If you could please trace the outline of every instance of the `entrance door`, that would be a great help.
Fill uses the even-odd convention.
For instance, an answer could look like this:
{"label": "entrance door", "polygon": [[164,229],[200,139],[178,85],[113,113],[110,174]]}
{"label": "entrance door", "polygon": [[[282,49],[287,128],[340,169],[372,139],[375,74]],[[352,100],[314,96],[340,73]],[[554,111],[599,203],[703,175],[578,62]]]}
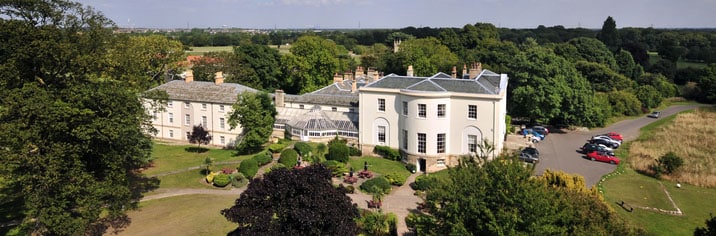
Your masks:
{"label": "entrance door", "polygon": [[422,172],[426,172],[426,160],[422,158],[421,158],[419,159],[418,160],[418,170]]}

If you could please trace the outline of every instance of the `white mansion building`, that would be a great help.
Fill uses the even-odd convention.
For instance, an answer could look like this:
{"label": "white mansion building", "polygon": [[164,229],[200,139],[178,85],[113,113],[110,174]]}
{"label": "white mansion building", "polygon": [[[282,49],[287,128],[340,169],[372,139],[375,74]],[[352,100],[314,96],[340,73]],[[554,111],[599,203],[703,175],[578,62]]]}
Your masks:
{"label": "white mansion building", "polygon": [[[376,145],[385,145],[400,150],[406,162],[413,163],[422,171],[432,172],[457,164],[459,156],[479,152],[478,145],[485,139],[495,147],[494,156],[502,151],[506,129],[505,121],[506,109],[506,92],[508,76],[481,69],[481,65],[477,63],[470,66],[469,74],[465,66],[461,77],[457,77],[455,67],[451,75],[439,73],[429,77],[414,76],[410,66],[406,76],[392,74],[381,77],[378,72],[369,69],[366,74],[360,66],[356,72],[334,77],[334,83],[311,93],[300,95],[290,95],[278,89],[273,95],[278,114],[274,126],[274,136],[306,141],[325,142],[337,136],[347,139],[352,144],[359,145],[363,153],[371,153]],[[193,81],[191,73],[187,73],[186,79],[173,81],[151,89],[166,91],[169,97],[168,109],[155,115],[153,124],[159,131],[155,138],[187,141],[187,132],[191,132],[193,126],[200,124],[213,135],[211,145],[232,146],[241,132],[241,127],[229,131],[227,116],[239,93],[246,91],[253,92],[257,90],[239,84],[223,83],[223,77],[219,71],[214,82]]]}

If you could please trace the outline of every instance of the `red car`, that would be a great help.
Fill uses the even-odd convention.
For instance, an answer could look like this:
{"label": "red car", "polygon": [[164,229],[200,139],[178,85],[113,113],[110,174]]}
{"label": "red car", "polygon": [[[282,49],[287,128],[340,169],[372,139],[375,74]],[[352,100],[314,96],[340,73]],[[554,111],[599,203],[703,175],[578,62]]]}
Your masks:
{"label": "red car", "polygon": [[589,153],[588,152],[587,156],[590,160],[595,161],[607,162],[608,163],[618,165],[620,161],[621,160],[614,156],[611,156],[603,152],[593,151]]}
{"label": "red car", "polygon": [[610,132],[602,135],[607,136],[611,138],[616,140],[623,141],[623,136],[620,134],[616,132]]}

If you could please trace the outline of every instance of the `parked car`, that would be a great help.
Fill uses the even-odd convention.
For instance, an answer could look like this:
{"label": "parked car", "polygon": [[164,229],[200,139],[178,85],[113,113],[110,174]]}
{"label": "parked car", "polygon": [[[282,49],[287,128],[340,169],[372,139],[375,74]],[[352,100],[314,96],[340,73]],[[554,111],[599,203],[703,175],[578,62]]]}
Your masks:
{"label": "parked car", "polygon": [[647,116],[649,117],[652,118],[659,118],[661,113],[660,111],[655,111],[651,113]]}
{"label": "parked car", "polygon": [[539,133],[545,136],[549,134],[549,132],[548,128],[547,128],[543,126],[533,126],[531,129],[534,131]]}
{"label": "parked car", "polygon": [[520,152],[519,159],[523,161],[531,163],[535,163],[539,161],[539,151],[535,148],[531,147],[527,147]]}
{"label": "parked car", "polygon": [[582,153],[587,154],[591,152],[596,151],[605,152],[611,155],[615,155],[614,154],[612,149],[609,149],[605,146],[600,144],[586,143],[580,148],[582,152]]}
{"label": "parked car", "polygon": [[604,134],[598,136],[607,136],[615,140],[622,141],[623,141],[623,136],[620,134],[616,132],[611,132]]}
{"label": "parked car", "polygon": [[618,165],[620,161],[620,159],[615,156],[606,153],[604,152],[594,151],[587,154],[587,158],[588,158],[593,161],[597,161],[610,163],[613,164]]}
{"label": "parked car", "polygon": [[614,148],[618,148],[621,144],[622,143],[608,138],[594,138],[590,140],[589,139],[589,143],[596,144],[600,144],[604,145],[608,147]]}
{"label": "parked car", "polygon": [[524,129],[523,128],[522,133],[525,137],[529,135],[531,135],[537,137],[541,140],[544,140],[545,136],[545,135],[538,132],[532,129]]}

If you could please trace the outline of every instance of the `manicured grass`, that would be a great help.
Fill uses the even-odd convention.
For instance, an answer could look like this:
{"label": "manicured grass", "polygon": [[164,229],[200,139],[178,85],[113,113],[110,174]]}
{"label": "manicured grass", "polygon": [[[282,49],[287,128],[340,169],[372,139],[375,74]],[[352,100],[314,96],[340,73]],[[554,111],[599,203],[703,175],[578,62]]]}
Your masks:
{"label": "manicured grass", "polygon": [[[683,135],[698,132],[685,127],[684,123],[688,124],[708,122],[685,119],[679,116],[692,116],[695,111],[686,111],[673,116],[664,117],[642,128],[640,137],[636,141],[627,143],[615,153],[628,161],[622,162],[614,173],[608,175],[599,185],[600,190],[604,193],[605,200],[623,217],[631,222],[644,228],[652,234],[659,235],[691,235],[696,227],[703,226],[710,213],[716,213],[716,201],[706,199],[716,199],[716,189],[697,186],[681,183],[681,188],[675,187],[675,182],[660,180],[639,173],[632,169],[633,163],[639,157],[635,156],[635,150],[643,148],[643,142],[655,142],[651,149],[671,146],[674,142],[684,146],[691,142],[697,142],[708,147],[708,143],[704,143],[704,137],[679,138]],[[660,208],[666,210],[675,210],[662,188],[662,183],[676,204],[683,211],[683,216],[676,216],[649,210],[635,208],[633,212],[628,212],[616,204],[623,201],[629,204],[646,207]],[[665,129],[668,127],[681,127],[677,129]],[[714,168],[705,165],[706,169]],[[681,155],[686,159],[689,155]],[[661,137],[666,134],[670,137]]]}
{"label": "manicured grass", "polygon": [[[209,185],[206,185],[204,180],[205,176],[203,173],[203,169],[196,169],[168,175],[158,177],[160,181],[160,189],[175,188],[196,188],[217,189]],[[220,171],[222,168],[227,167],[232,169],[236,169],[240,164],[226,164],[224,165],[216,165],[212,167],[212,171]]]}
{"label": "manicured grass", "polygon": [[236,156],[236,150],[231,150],[211,148],[206,152],[201,153],[189,152],[185,149],[195,147],[197,145],[172,145],[157,143],[155,143],[153,149],[152,155],[154,160],[153,167],[147,169],[143,173],[147,175],[152,175],[185,169],[188,168],[203,165],[207,156],[213,158],[214,162],[235,161],[243,160],[254,155]]}
{"label": "manicured grass", "polygon": [[364,156],[366,157],[354,158],[350,158],[349,163],[349,167],[353,167],[354,171],[357,172],[363,170],[365,162],[369,163],[368,170],[381,175],[386,175],[392,173],[398,174],[406,177],[410,175],[410,171],[408,171],[403,163],[398,161],[393,161],[386,159],[378,157],[374,157]]}
{"label": "manicured grass", "polygon": [[[147,201],[140,204],[140,209],[136,211],[130,211],[128,214],[131,219],[131,224],[118,235],[131,235],[135,236],[150,235],[225,235],[236,228],[236,224],[228,221],[220,214],[221,210],[231,207],[239,196],[227,195],[186,195]],[[106,235],[113,235],[109,229]]]}

